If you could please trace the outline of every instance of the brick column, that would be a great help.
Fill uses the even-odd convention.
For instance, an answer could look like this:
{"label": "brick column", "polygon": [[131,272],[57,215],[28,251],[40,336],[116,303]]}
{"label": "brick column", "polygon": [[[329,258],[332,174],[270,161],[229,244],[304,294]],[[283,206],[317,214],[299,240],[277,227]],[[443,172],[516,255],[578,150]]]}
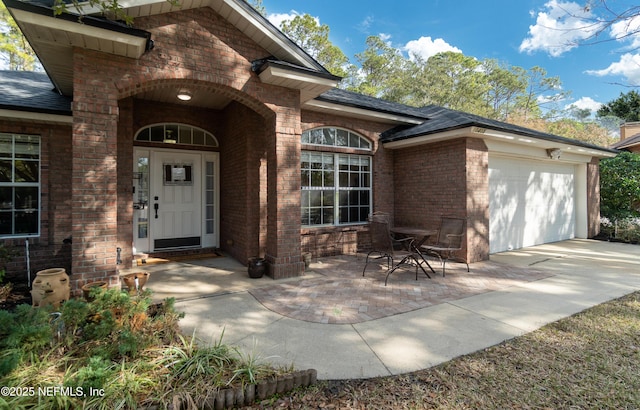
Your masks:
{"label": "brick column", "polygon": [[597,235],[600,231],[600,181],[599,164],[600,160],[595,156],[587,166],[587,237],[591,238]]}
{"label": "brick column", "polygon": [[76,79],[74,91],[72,141],[72,161],[71,202],[73,246],[72,255],[72,288],[75,294],[80,294],[81,285],[98,280],[105,280],[112,286],[119,284],[116,269],[117,228],[117,135],[118,105],[114,92],[107,81]]}
{"label": "brick column", "polygon": [[467,224],[466,231],[467,237],[466,258],[469,263],[489,259],[489,184],[488,161],[488,150],[483,140],[472,138],[465,139],[466,147],[466,158],[465,162],[466,182],[466,210]]}
{"label": "brick column", "polygon": [[267,138],[267,191],[268,195],[267,214],[267,227],[266,258],[269,263],[269,275],[276,279],[298,276],[304,272],[304,264],[301,253],[300,226],[301,217],[300,204],[300,151],[301,145],[300,112],[299,108],[279,107],[276,117],[275,135],[271,138]]}

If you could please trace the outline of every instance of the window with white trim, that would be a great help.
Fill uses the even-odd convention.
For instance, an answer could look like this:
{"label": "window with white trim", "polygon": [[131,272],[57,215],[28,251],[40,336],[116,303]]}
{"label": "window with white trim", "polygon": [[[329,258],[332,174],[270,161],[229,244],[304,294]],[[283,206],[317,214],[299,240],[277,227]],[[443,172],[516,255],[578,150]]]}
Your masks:
{"label": "window with white trim", "polygon": [[10,237],[35,236],[39,235],[40,225],[40,136],[0,133],[0,237]]}
{"label": "window with white trim", "polygon": [[[303,226],[336,225],[364,223],[371,211],[372,193],[372,157],[368,155],[337,152],[301,151],[301,222]],[[359,150],[371,151],[371,142],[360,136],[349,131],[335,128],[321,128],[302,132],[302,144],[323,145],[328,151],[335,147],[344,147]]]}
{"label": "window with white trim", "polygon": [[191,145],[209,147],[218,147],[218,140],[210,133],[200,128],[184,124],[174,123],[163,123],[161,124],[156,124],[144,127],[138,131],[135,137],[135,141],[141,141],[158,143],[173,144]]}

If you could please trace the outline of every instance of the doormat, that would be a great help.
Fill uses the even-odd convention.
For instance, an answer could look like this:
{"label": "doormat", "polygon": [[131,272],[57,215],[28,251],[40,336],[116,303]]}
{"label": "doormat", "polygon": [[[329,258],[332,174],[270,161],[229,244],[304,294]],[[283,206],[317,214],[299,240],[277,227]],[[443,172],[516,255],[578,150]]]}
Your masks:
{"label": "doormat", "polygon": [[162,257],[149,257],[141,259],[137,259],[136,262],[137,266],[141,266],[150,265],[160,264],[172,262],[177,262],[189,260],[196,260],[223,257],[223,255],[219,253],[215,252],[208,252],[210,253],[196,254],[182,255],[178,255]]}

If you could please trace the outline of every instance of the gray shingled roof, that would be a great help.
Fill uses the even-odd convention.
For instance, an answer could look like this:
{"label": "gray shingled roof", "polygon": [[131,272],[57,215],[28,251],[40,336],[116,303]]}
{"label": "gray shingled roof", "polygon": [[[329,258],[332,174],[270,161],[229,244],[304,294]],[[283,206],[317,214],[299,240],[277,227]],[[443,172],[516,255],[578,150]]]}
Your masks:
{"label": "gray shingled roof", "polygon": [[399,126],[382,133],[380,138],[381,142],[389,142],[401,140],[475,126],[483,128],[536,138],[539,139],[613,152],[617,152],[616,150],[602,147],[577,140],[546,133],[531,129],[458,111],[453,110],[438,106],[432,105],[428,105],[419,110],[429,119],[423,123],[415,126]]}
{"label": "gray shingled roof", "polygon": [[632,136],[627,138],[626,138],[611,145],[610,148],[621,149],[625,149],[630,147],[636,145],[640,144],[640,134],[636,134]]}
{"label": "gray shingled roof", "polygon": [[474,126],[532,137],[540,139],[613,152],[617,150],[605,148],[577,140],[541,132],[523,127],[433,105],[417,108],[343,90],[334,89],[320,95],[315,99],[333,103],[387,113],[424,120],[420,125],[400,125],[384,132],[380,136],[380,142],[391,142]]}
{"label": "gray shingled roof", "polygon": [[65,115],[72,115],[71,108],[71,99],[61,95],[53,90],[54,88],[46,73],[4,70],[0,70],[0,108],[4,109],[54,114]]}
{"label": "gray shingled roof", "polygon": [[358,108],[366,109],[389,114],[393,114],[423,120],[428,119],[428,116],[420,109],[402,104],[395,103],[353,92],[347,91],[340,89],[332,89],[318,96],[316,100],[322,101]]}

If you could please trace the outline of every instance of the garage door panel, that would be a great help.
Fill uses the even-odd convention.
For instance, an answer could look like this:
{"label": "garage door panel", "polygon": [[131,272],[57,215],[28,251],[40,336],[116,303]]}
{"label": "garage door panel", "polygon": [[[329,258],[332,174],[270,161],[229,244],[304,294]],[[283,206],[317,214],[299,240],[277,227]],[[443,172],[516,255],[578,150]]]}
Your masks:
{"label": "garage door panel", "polygon": [[490,157],[489,170],[490,204],[490,249],[491,253],[572,238],[575,234],[574,166],[566,164],[559,164],[498,157]]}

